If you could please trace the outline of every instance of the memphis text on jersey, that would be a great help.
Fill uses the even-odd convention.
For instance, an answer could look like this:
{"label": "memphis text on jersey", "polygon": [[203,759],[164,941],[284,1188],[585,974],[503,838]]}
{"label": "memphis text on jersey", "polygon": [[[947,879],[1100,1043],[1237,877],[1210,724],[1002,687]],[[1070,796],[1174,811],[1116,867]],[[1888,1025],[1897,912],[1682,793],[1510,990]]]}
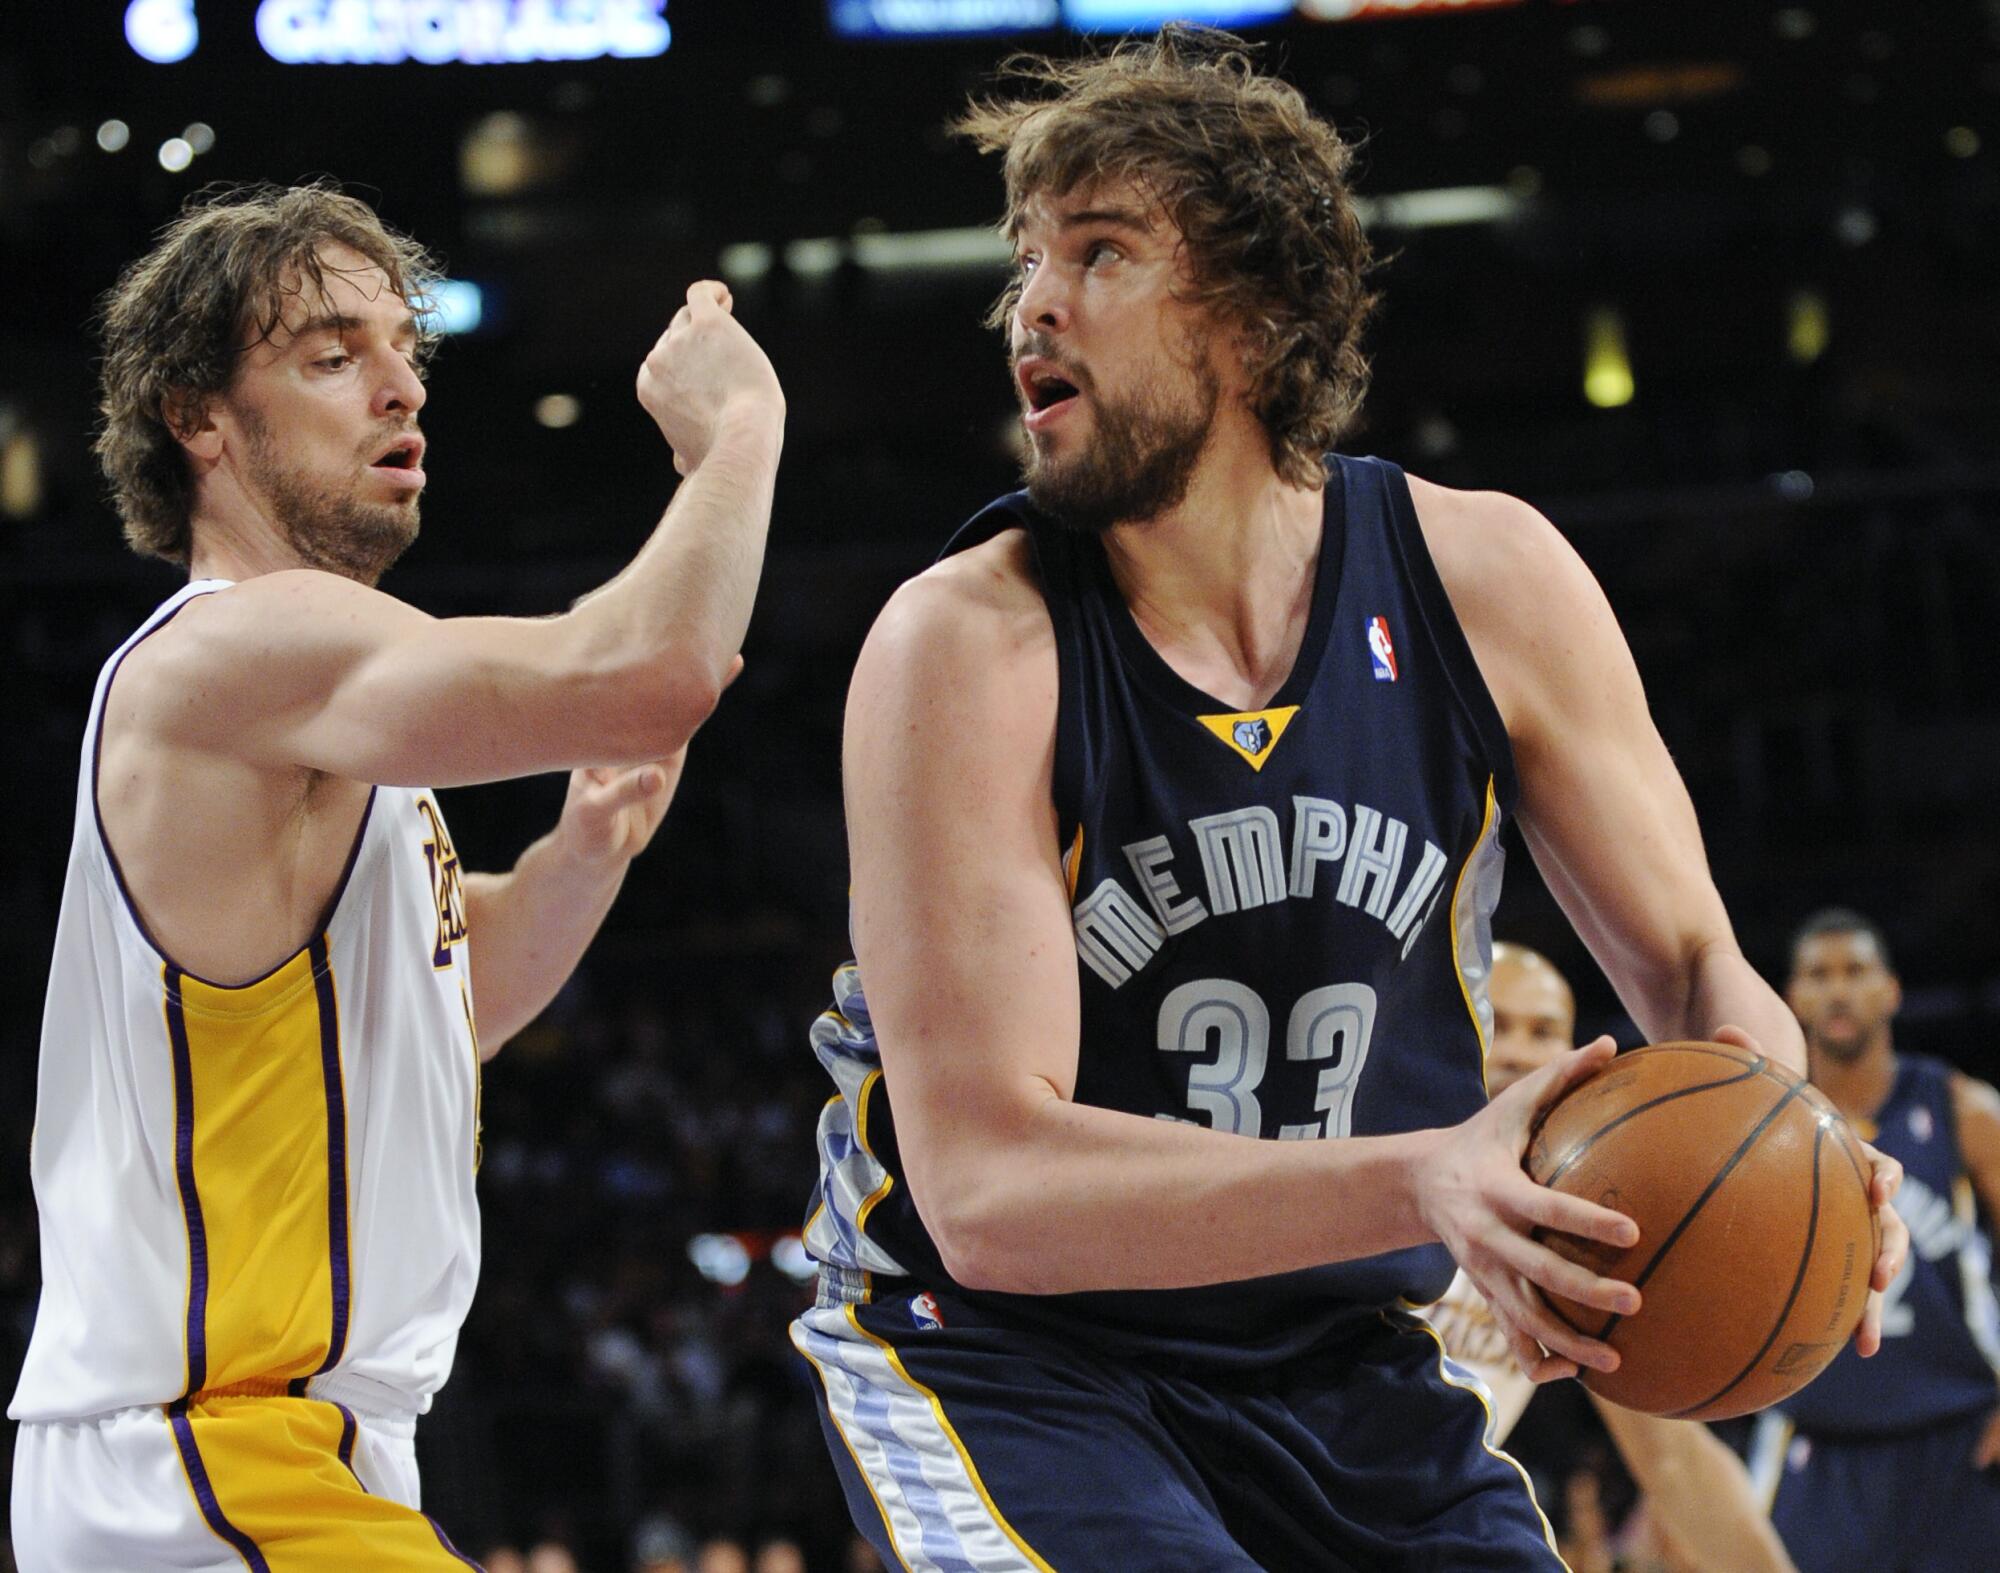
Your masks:
{"label": "memphis text on jersey", "polygon": [[[1348,808],[1331,799],[1294,795],[1288,828],[1273,808],[1260,804],[1190,819],[1186,830],[1199,859],[1199,893],[1184,890],[1175,851],[1164,834],[1125,844],[1121,849],[1131,869],[1136,898],[1117,877],[1107,877],[1073,907],[1078,955],[1102,981],[1116,990],[1146,968],[1168,939],[1213,918],[1292,900],[1333,900],[1364,912],[1386,925],[1407,956],[1442,893],[1447,856],[1428,838],[1406,880],[1402,877],[1410,835],[1408,824],[1363,803]],[[1070,856],[1073,879],[1081,863],[1081,830]]]}

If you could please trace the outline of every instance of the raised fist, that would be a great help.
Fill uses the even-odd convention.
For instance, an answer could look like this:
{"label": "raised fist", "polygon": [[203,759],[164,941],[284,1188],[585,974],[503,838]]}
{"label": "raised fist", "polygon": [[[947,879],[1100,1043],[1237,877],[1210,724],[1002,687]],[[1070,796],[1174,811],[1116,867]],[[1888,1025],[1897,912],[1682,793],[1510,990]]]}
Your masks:
{"label": "raised fist", "polygon": [[773,369],[763,351],[731,314],[732,299],[724,284],[706,279],[689,287],[687,301],[649,352],[637,376],[637,395],[674,451],[676,469],[686,476],[704,460],[724,419],[734,415],[783,421],[784,398]]}

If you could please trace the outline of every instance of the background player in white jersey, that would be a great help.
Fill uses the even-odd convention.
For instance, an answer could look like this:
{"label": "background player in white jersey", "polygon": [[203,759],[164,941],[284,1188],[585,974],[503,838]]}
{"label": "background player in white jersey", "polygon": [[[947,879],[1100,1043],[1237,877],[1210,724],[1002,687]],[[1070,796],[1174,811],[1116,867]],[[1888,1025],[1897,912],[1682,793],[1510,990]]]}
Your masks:
{"label": "background player in white jersey", "polygon": [[[1793,1565],[1772,1528],[1739,1459],[1705,1425],[1637,1413],[1592,1396],[1592,1400],[1634,1480],[1646,1494],[1655,1517],[1691,1552],[1699,1566],[1739,1573],[1791,1573]],[[1487,1061],[1488,1090],[1495,1096],[1564,1054],[1574,1042],[1575,1000],[1567,980],[1543,955],[1518,944],[1496,943],[1488,988],[1493,1014],[1493,1034]],[[1537,1389],[1511,1357],[1490,1309],[1462,1270],[1441,1300],[1424,1313],[1440,1333],[1450,1357],[1483,1380],[1491,1400],[1494,1445],[1503,1445]]]}
{"label": "background player in white jersey", "polygon": [[[22,1568],[406,1569],[464,1562],[418,1508],[414,1421],[444,1380],[477,1273],[477,1064],[542,1009],[573,967],[667,807],[684,746],[731,677],[760,571],[784,413],[776,376],[715,283],[696,284],[639,371],[638,392],[687,479],[628,569],[562,617],[435,620],[372,587],[416,534],[422,487],[426,257],[354,198],[312,187],[230,192],[184,211],[106,300],[101,451],[133,547],[187,567],[192,579],[106,664],[92,707],[43,1036],[33,1169],[42,1230],[43,1294],[19,1390],[12,1530]],[[561,820],[504,875],[464,873],[429,788],[574,769]]]}
{"label": "background player in white jersey", "polygon": [[1864,1567],[1890,1573],[1949,1573],[2000,1562],[2000,1303],[1993,1275],[1993,1237],[2000,1214],[2000,1097],[1991,1086],[1931,1057],[1897,1051],[1893,1023],[1903,998],[1886,939],[1877,924],[1852,910],[1830,909],[1807,918],[1793,940],[1788,997],[1806,1033],[1812,1078],[1868,1141],[1901,1160],[1907,1178],[1895,1201],[1912,1237],[1906,1262],[1885,1297],[1880,1354],[1864,1364],[1844,1350],[1813,1383],[1758,1418],[1751,1437],[1751,1469],[1772,1497],[1773,1521],[1804,1573],[1837,1573]]}

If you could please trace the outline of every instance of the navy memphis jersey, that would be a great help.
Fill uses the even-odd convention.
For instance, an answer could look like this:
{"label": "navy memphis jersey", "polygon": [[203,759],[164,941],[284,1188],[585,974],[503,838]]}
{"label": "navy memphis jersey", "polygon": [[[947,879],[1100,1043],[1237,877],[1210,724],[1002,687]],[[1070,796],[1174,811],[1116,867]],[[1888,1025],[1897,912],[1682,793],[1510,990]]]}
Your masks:
{"label": "navy memphis jersey", "polygon": [[1909,1432],[2000,1404],[2000,1310],[1996,1310],[1991,1245],[1958,1144],[1948,1065],[1926,1057],[1902,1055],[1889,1097],[1876,1115],[1874,1133],[1856,1121],[1860,1134],[1904,1165],[1905,1177],[1894,1204],[1912,1236],[1903,1269],[1884,1297],[1881,1347],[1873,1358],[1863,1361],[1849,1344],[1817,1379],[1780,1406],[1804,1432],[1828,1435],[1882,1435]]}
{"label": "navy memphis jersey", "polygon": [[[1017,527],[1029,531],[1058,647],[1061,692],[1052,786],[1072,898],[1082,1004],[1076,1101],[1266,1139],[1331,1139],[1456,1124],[1483,1106],[1490,926],[1501,874],[1500,827],[1516,796],[1510,745],[1424,543],[1402,471],[1378,459],[1331,458],[1310,616],[1293,672],[1266,706],[1241,713],[1190,686],[1146,642],[1114,585],[1100,540],[1064,530],[1016,494],[991,505],[960,531],[948,553]],[[1454,1267],[1437,1245],[1265,1279],[1202,1288],[1045,1296],[966,1294],[982,1306],[1127,1350],[1220,1361],[1281,1357],[1400,1297],[1423,1304],[1443,1294]],[[820,1118],[821,1175],[807,1224],[807,1247],[822,1264],[822,1295],[852,1300],[934,1286],[954,1289],[903,1182],[862,981],[851,964],[835,976],[836,1005],[814,1025],[814,1049],[841,1089]]]}

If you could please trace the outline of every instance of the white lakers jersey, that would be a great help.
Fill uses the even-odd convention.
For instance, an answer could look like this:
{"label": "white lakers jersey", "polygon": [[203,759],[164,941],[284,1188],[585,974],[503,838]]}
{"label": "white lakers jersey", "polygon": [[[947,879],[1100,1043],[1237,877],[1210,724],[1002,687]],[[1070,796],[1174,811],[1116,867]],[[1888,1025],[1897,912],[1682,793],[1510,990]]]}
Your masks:
{"label": "white lakers jersey", "polygon": [[194,582],[160,607],[100,673],[86,733],[73,838],[44,1015],[32,1172],[39,1212],[43,1285],[31,1346],[9,1415],[19,1420],[62,1420],[201,1394],[308,1395],[378,1412],[421,1411],[446,1378],[478,1274],[478,1067],[460,867],[434,798],[424,790],[376,788],[327,915],[306,947],[259,980],[226,988],[187,973],[155,944],[130,901],[97,813],[95,775],[105,697],[123,656],[196,596],[227,591],[226,581]]}
{"label": "white lakers jersey", "polygon": [[1534,1394],[1534,1384],[1515,1361],[1496,1317],[1477,1288],[1461,1268],[1440,1300],[1418,1311],[1438,1332],[1449,1360],[1466,1376],[1476,1378],[1489,1411],[1488,1442],[1495,1447],[1502,1446]]}

